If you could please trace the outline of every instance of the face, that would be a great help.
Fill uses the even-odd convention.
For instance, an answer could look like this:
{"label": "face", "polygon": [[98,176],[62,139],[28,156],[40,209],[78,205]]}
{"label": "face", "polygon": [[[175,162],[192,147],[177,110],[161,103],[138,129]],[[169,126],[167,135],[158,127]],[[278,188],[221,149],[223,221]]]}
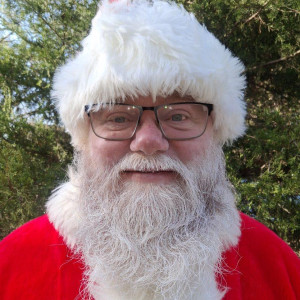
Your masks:
{"label": "face", "polygon": [[[201,136],[194,139],[182,141],[167,140],[162,134],[155,119],[155,115],[153,111],[144,111],[141,118],[139,125],[135,134],[131,139],[122,141],[111,141],[100,138],[96,136],[90,126],[87,149],[89,155],[95,162],[105,166],[113,166],[127,154],[132,153],[136,153],[142,156],[154,156],[158,154],[164,154],[172,158],[180,160],[182,163],[187,164],[200,155],[205,153],[211,143],[213,136],[212,121],[210,116],[205,133]],[[122,174],[124,181],[132,181],[142,183],[171,183],[176,175],[171,171],[163,171],[148,170],[143,172],[132,170],[128,170]],[[189,99],[183,98],[174,95],[166,98],[157,97],[155,104],[151,97],[140,97],[136,99],[124,101],[125,103],[138,105],[148,107],[156,105],[175,103],[187,101],[192,101]]]}
{"label": "face", "polygon": [[[156,123],[154,111],[144,111],[140,121],[140,125],[132,139],[123,141],[110,141],[97,137],[90,128],[87,147],[84,152],[80,152],[73,171],[73,180],[79,187],[78,203],[81,216],[79,229],[76,233],[77,251],[83,254],[87,269],[85,275],[88,279],[87,289],[95,299],[128,299],[123,295],[127,291],[130,299],[150,299],[196,299],[203,289],[203,299],[209,294],[219,294],[215,280],[215,270],[225,246],[236,243],[239,232],[239,218],[235,206],[234,195],[226,177],[223,153],[219,144],[213,142],[212,120],[210,120],[204,134],[197,138],[185,141],[175,141],[165,139]],[[150,107],[156,105],[183,102],[182,98],[170,97],[166,99],[158,98],[154,105],[151,97],[142,97],[126,103]]]}

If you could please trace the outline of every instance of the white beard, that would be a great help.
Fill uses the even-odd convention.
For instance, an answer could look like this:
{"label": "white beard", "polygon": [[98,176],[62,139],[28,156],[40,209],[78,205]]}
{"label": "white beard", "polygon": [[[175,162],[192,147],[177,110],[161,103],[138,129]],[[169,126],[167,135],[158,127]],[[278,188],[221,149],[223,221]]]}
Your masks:
{"label": "white beard", "polygon": [[[186,165],[163,155],[148,157],[138,154],[128,155],[111,169],[95,164],[90,157],[80,155],[71,177],[71,181],[80,182],[80,193],[78,201],[81,219],[75,235],[77,253],[81,255],[87,267],[85,271],[85,292],[96,299],[103,300],[163,299],[167,300],[221,299],[226,292],[225,288],[218,287],[215,276],[223,271],[220,269],[222,252],[237,243],[240,232],[240,220],[235,204],[234,192],[225,175],[225,165],[221,148],[214,146],[204,155]],[[156,170],[171,169],[179,174],[175,183],[158,185],[129,182],[122,183],[120,179],[121,170],[129,169],[144,170],[151,168]]]}

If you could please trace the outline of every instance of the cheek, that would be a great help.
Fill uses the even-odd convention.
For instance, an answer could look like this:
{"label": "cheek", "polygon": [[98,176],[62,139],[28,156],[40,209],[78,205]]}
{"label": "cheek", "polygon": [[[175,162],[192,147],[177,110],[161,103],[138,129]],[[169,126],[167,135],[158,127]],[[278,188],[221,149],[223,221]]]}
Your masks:
{"label": "cheek", "polygon": [[176,156],[184,163],[188,163],[192,161],[196,158],[200,156],[206,156],[208,151],[210,151],[213,141],[214,143],[213,134],[213,128],[211,122],[209,122],[206,130],[204,134],[198,138],[190,140],[184,141],[174,141],[169,145],[173,145],[170,147],[173,151],[172,155]]}
{"label": "cheek", "polygon": [[110,141],[99,138],[94,133],[90,131],[89,134],[88,148],[87,150],[95,163],[97,163],[112,166],[127,154],[129,150],[129,141]]}
{"label": "cheek", "polygon": [[173,155],[180,159],[180,161],[186,164],[192,161],[197,157],[206,155],[206,152],[208,148],[206,143],[202,143],[202,139],[200,142],[200,139],[194,139],[196,140],[188,141],[174,142],[173,149]]}

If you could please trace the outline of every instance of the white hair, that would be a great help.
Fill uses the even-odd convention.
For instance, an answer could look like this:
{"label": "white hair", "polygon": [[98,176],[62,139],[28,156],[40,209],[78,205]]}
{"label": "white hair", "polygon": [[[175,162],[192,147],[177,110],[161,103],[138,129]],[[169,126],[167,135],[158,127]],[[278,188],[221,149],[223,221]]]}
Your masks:
{"label": "white hair", "polygon": [[[129,154],[111,168],[93,164],[93,158],[83,155],[79,159],[78,169],[71,180],[80,179],[79,209],[81,213],[80,224],[75,235],[77,252],[81,254],[86,266],[86,290],[95,299],[113,300],[154,299],[176,300],[193,299],[217,300],[223,297],[225,290],[218,287],[215,277],[217,272],[222,272],[219,268],[223,251],[236,244],[240,233],[239,224],[239,216],[235,206],[234,194],[226,178],[222,151],[211,148],[206,155],[187,165],[164,155],[158,155],[154,157],[145,157],[140,154]],[[178,174],[176,182],[167,185],[137,184],[131,182],[122,182],[119,175],[128,168],[139,170],[147,169],[172,170]]]}
{"label": "white hair", "polygon": [[191,96],[197,101],[214,104],[214,127],[217,140],[221,143],[229,142],[244,134],[245,104],[243,100],[245,83],[245,78],[241,74],[244,69],[242,63],[211,34],[204,26],[200,25],[193,14],[187,12],[182,6],[172,2],[157,0],[150,1],[144,0],[137,0],[130,2],[126,0],[111,1],[103,0],[99,6],[99,10],[92,22],[92,27],[90,33],[82,42],[83,50],[63,66],[58,69],[54,77],[52,96],[55,101],[62,120],[72,137],[72,141],[75,146],[83,145],[86,139],[87,123],[84,119],[84,105],[123,101],[128,97],[133,98],[151,95],[155,101],[156,96],[164,97],[177,92],[182,96],[186,95]]}

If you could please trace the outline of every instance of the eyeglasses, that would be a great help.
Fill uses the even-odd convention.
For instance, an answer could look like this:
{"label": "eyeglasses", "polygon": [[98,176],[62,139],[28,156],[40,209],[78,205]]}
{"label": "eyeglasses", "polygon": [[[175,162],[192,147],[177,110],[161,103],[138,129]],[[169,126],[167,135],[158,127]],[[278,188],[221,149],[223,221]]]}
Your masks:
{"label": "eyeglasses", "polygon": [[92,129],[96,136],[108,140],[120,141],[129,139],[133,137],[139,124],[143,111],[149,110],[154,111],[157,123],[164,137],[170,140],[187,140],[199,137],[205,132],[207,126],[208,118],[213,109],[213,105],[204,103],[194,102],[183,102],[164,105],[165,104],[152,107],[148,107],[119,103],[111,105],[107,103],[99,105],[99,104],[85,105],[85,111],[90,119]]}

